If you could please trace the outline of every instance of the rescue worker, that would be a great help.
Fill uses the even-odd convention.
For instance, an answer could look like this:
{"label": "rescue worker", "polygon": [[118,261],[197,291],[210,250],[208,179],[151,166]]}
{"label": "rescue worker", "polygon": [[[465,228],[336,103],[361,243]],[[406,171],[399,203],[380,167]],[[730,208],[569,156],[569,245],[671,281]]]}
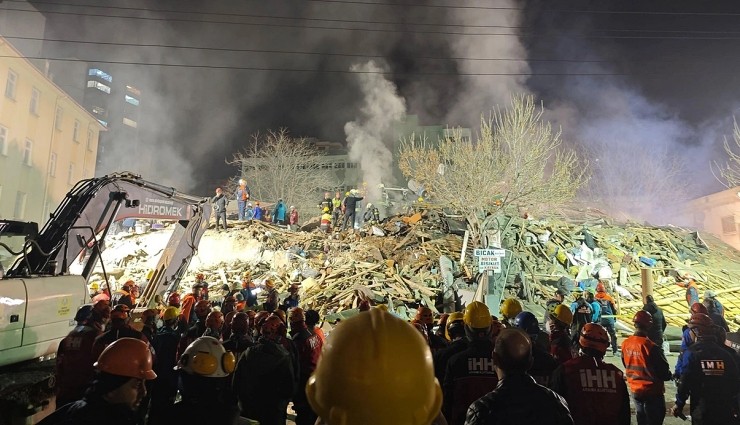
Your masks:
{"label": "rescue worker", "polygon": [[333,204],[330,193],[328,192],[324,192],[324,195],[318,206],[319,209],[322,210],[328,208],[330,213],[333,209]]}
{"label": "rescue worker", "polygon": [[700,302],[698,285],[695,279],[688,275],[684,275],[682,282],[677,283],[680,286],[686,288],[685,296],[688,306],[690,307],[694,304]]}
{"label": "rescue worker", "polygon": [[150,343],[153,344],[155,338],[157,333],[157,318],[159,314],[159,311],[155,309],[148,309],[142,312],[141,318],[141,322],[143,323],[142,331],[141,331]]}
{"label": "rescue worker", "polygon": [[716,342],[715,337],[714,325],[708,315],[700,313],[694,313],[689,322],[689,326],[694,343],[684,352],[682,357],[681,374],[678,381],[675,405],[670,409],[673,416],[682,417],[685,404],[691,397],[690,410],[693,424],[712,425],[728,425],[740,423],[738,419],[738,396],[740,389],[740,375],[737,364],[732,354],[725,350]]}
{"label": "rescue worker", "polygon": [[546,302],[545,315],[543,321],[546,325],[546,329],[549,328],[548,323],[552,314],[557,306],[563,304],[564,301],[567,294],[565,290],[561,289],[557,289],[552,298]]}
{"label": "rescue worker", "polygon": [[493,346],[491,335],[492,318],[486,305],[478,301],[474,301],[465,308],[464,319],[465,331],[468,342],[468,347],[450,358],[447,365],[443,386],[444,396],[444,403],[443,412],[450,425],[462,425],[465,421],[465,415],[470,404],[495,388],[498,381],[493,364],[492,354]]}
{"label": "rescue worker", "polygon": [[603,317],[606,316],[614,316],[619,314],[614,299],[607,293],[606,288],[603,282],[599,282],[596,287],[595,299],[598,303],[600,308],[600,323],[607,331],[610,337],[612,351],[612,355],[616,356],[618,348],[615,325],[616,321],[615,317]]}
{"label": "rescue worker", "polygon": [[234,394],[239,400],[241,411],[241,416],[258,421],[262,425],[284,425],[286,421],[286,411],[288,403],[295,391],[294,372],[290,355],[280,342],[280,327],[284,325],[277,316],[273,315],[265,319],[260,331],[261,335],[256,344],[245,351],[237,363],[232,385]]}
{"label": "rescue worker", "polygon": [[293,398],[293,407],[296,413],[296,425],[314,425],[318,417],[313,411],[307,401],[305,390],[308,379],[315,369],[323,346],[321,339],[316,335],[311,333],[307,328],[305,314],[302,308],[297,307],[290,310],[289,318],[290,326],[290,336],[297,353],[299,363],[298,378],[298,384],[296,392]]}
{"label": "rescue worker", "polygon": [[320,217],[320,230],[326,233],[327,233],[331,232],[332,228],[332,223],[333,223],[331,214],[329,213],[329,209],[325,207],[322,211],[322,215]]}
{"label": "rescue worker", "polygon": [[340,192],[335,192],[335,197],[331,201],[331,207],[332,223],[338,223],[341,217],[342,213],[342,201]]}
{"label": "rescue worker", "polygon": [[217,310],[215,310],[210,312],[206,318],[205,325],[206,323],[206,329],[202,335],[203,336],[213,337],[215,339],[220,341],[222,337],[222,332],[224,324],[224,314]]}
{"label": "rescue worker", "polygon": [[549,352],[558,363],[562,364],[573,358],[572,347],[572,338],[570,334],[570,327],[573,321],[573,314],[567,306],[562,304],[557,306],[550,316],[549,329]]}
{"label": "rescue worker", "polygon": [[275,224],[283,225],[287,224],[287,218],[288,214],[287,207],[283,200],[284,199],[279,199],[273,210],[272,217],[272,223]]}
{"label": "rescue worker", "polygon": [[275,311],[278,305],[279,301],[279,295],[275,287],[274,281],[269,277],[264,284],[267,291],[266,300],[263,305],[263,309],[266,311],[271,312]]}
{"label": "rescue worker", "polygon": [[[693,335],[688,324],[690,322],[690,318],[682,330],[682,337],[679,355],[674,370],[674,377],[677,381],[682,373],[681,368],[683,363],[682,360],[683,355],[690,346],[693,345],[694,341]],[[695,314],[701,314],[708,315],[708,311],[704,305],[700,303],[696,303],[691,306],[690,311],[691,317]]]}
{"label": "rescue worker", "polygon": [[465,350],[468,346],[468,341],[465,334],[464,314],[460,312],[454,312],[449,315],[445,329],[445,333],[447,338],[450,342],[448,346],[433,354],[434,367],[435,371],[435,376],[439,382],[444,382],[445,372],[450,358],[456,354]]}
{"label": "rescue worker", "polygon": [[244,272],[242,279],[242,290],[239,292],[242,294],[247,307],[253,307],[257,306],[257,294],[255,293],[256,287],[255,283],[252,280],[250,272]]}
{"label": "rescue worker", "polygon": [[196,304],[193,310],[197,319],[190,327],[187,331],[181,338],[178,348],[178,360],[186,348],[199,337],[203,336],[207,329],[206,320],[211,311],[211,307],[209,302],[204,300],[199,300]]}
{"label": "rescue worker", "polygon": [[242,221],[247,219],[246,209],[247,203],[250,197],[250,191],[244,179],[239,179],[239,185],[236,191],[235,197],[237,202],[238,208],[238,220]]}
{"label": "rescue worker", "polygon": [[607,332],[601,325],[594,323],[587,323],[583,328],[579,337],[580,355],[564,363],[555,371],[551,384],[551,388],[563,397],[568,403],[575,425],[598,424],[629,425],[631,416],[629,395],[624,379],[623,373],[615,366],[604,362],[603,358],[608,348],[609,342]]}
{"label": "rescue worker", "polygon": [[442,394],[438,381],[434,378],[431,351],[413,327],[381,308],[374,308],[341,322],[331,334],[331,343],[325,347],[316,369],[306,385],[306,392],[309,403],[320,418],[317,424],[335,425],[356,424],[394,424],[415,425],[444,424],[444,418],[440,416]]}
{"label": "rescue worker", "polygon": [[101,328],[96,328],[92,323],[93,305],[83,305],[77,312],[74,319],[78,324],[59,344],[57,351],[55,371],[55,390],[57,407],[81,399],[94,375],[93,363],[96,359],[92,355],[92,347],[96,337],[102,333]]}
{"label": "rescue worker", "polygon": [[253,218],[256,221],[262,221],[263,219],[264,214],[263,210],[260,206],[259,202],[256,202],[255,204]]}
{"label": "rescue worker", "polygon": [[107,425],[130,425],[136,423],[136,413],[146,393],[144,382],[157,377],[152,368],[152,355],[147,344],[141,340],[130,338],[122,338],[108,345],[93,365],[96,370],[93,380],[83,398],[75,402],[66,404],[41,421],[38,425],[60,425],[64,424],[87,425],[99,425],[104,417]]}
{"label": "rescue worker", "polygon": [[540,385],[547,386],[553,373],[560,364],[549,353],[539,346],[536,342],[541,332],[537,318],[530,312],[525,311],[518,314],[514,321],[514,327],[522,330],[529,336],[532,345],[531,349],[532,361],[531,367],[527,371],[530,376]]}
{"label": "rescue worker", "polygon": [[233,318],[237,311],[236,306],[237,301],[234,296],[229,296],[224,299],[220,310],[223,315],[224,323],[221,331],[222,341],[226,341],[230,337],[231,333],[230,325]]}
{"label": "rescue worker", "polygon": [[354,229],[356,214],[357,203],[365,197],[359,196],[359,192],[355,189],[350,190],[350,196],[346,197],[344,201],[344,206],[345,210],[344,215],[341,231],[343,231],[349,226],[350,229]]}
{"label": "rescue worker", "polygon": [[508,298],[503,301],[500,310],[502,317],[502,321],[506,327],[513,327],[515,317],[523,311],[523,307],[521,303],[518,299],[514,298]]}
{"label": "rescue worker", "polygon": [[177,365],[181,383],[181,393],[182,399],[174,405],[168,417],[171,424],[201,424],[232,425],[238,422],[240,414],[236,401],[230,392],[229,376],[234,370],[236,361],[233,353],[227,352],[219,341],[213,337],[204,336],[195,340],[186,348]]}
{"label": "rescue worker", "polygon": [[197,282],[193,285],[191,293],[187,294],[182,300],[182,306],[181,311],[182,317],[186,325],[192,324],[196,318],[194,313],[193,308],[200,298],[202,283],[195,281]]}
{"label": "rescue worker", "polygon": [[134,304],[131,292],[132,292],[132,285],[135,283],[131,280],[128,280],[117,292],[115,299],[114,305],[122,304],[127,306],[131,311],[134,307]]}
{"label": "rescue worker", "polygon": [[295,206],[290,206],[290,210],[288,218],[289,228],[291,229],[295,228],[296,230],[298,226],[299,215],[297,210]]}
{"label": "rescue worker", "polygon": [[378,224],[380,220],[378,208],[371,203],[366,204],[366,209],[363,217],[363,221],[368,224],[373,225]]}
{"label": "rescue worker", "polygon": [[238,359],[243,351],[255,344],[250,333],[250,329],[249,318],[247,314],[243,312],[237,312],[233,317],[230,324],[231,334],[228,340],[224,341],[223,345],[226,350],[232,352],[236,357]]}
{"label": "rescue worker", "polygon": [[446,337],[446,325],[449,315],[448,313],[444,313],[439,316],[437,322],[436,329],[433,333],[443,339],[447,343],[450,341]]}
{"label": "rescue worker", "polygon": [[326,338],[324,333],[320,326],[316,326],[321,322],[320,317],[318,311],[310,309],[305,311],[306,323],[308,330],[312,333],[317,335],[322,341],[322,345],[326,342]]}
{"label": "rescue worker", "polygon": [[288,289],[289,294],[283,301],[281,309],[288,311],[292,308],[298,307],[300,299],[300,295],[298,293],[299,287],[295,284],[291,284]]}
{"label": "rescue worker", "polygon": [[446,341],[442,338],[438,336],[433,332],[434,318],[432,310],[429,307],[423,306],[418,307],[416,315],[412,323],[417,324],[423,328],[423,333],[428,341],[433,354],[434,353],[446,347],[447,345]]}
{"label": "rescue worker", "polygon": [[222,222],[224,232],[228,229],[227,222],[227,208],[228,200],[220,187],[215,189],[215,196],[211,200],[216,221],[216,230],[219,231]]}
{"label": "rescue worker", "polygon": [[178,310],[181,306],[181,299],[180,295],[176,292],[172,293],[168,296],[167,306],[170,307],[176,307]]}
{"label": "rescue worker", "polygon": [[110,328],[109,330],[96,337],[92,347],[92,353],[93,359],[98,358],[104,349],[113,342],[123,337],[138,339],[148,343],[148,341],[142,333],[132,328],[129,324],[129,311],[127,305],[119,304],[114,307],[111,313]]}
{"label": "rescue worker", "polygon": [[578,343],[582,329],[587,324],[593,322],[594,315],[595,313],[593,305],[586,299],[588,292],[584,291],[570,306],[570,309],[573,314],[573,319],[571,324],[572,347],[574,352],[578,352]]}
{"label": "rescue worker", "polygon": [[256,313],[254,318],[252,322],[253,324],[253,340],[256,341],[258,340],[261,334],[261,328],[265,321],[272,313],[265,311],[261,311]]}
{"label": "rescue worker", "polygon": [[[722,304],[716,297],[716,293],[712,290],[707,289],[704,294],[704,300],[703,302],[709,311],[716,310],[716,312],[724,318],[725,314],[725,310]],[[708,304],[712,304],[712,309]]]}
{"label": "rescue worker", "polygon": [[636,332],[622,343],[622,362],[625,367],[625,375],[634,400],[638,425],[662,425],[666,412],[664,393],[665,389],[663,382],[671,380],[672,376],[669,365],[661,348],[648,338],[648,333],[653,325],[652,315],[644,310],[640,310],[632,317]]}
{"label": "rescue worker", "polygon": [[[708,298],[705,293],[705,297],[702,303],[707,309],[707,313],[710,317],[715,326],[718,326],[722,328],[727,332],[729,332],[729,327],[724,317],[724,309],[719,302],[712,296]],[[714,295],[713,291],[707,289],[706,294]]]}
{"label": "rescue worker", "polygon": [[180,339],[180,335],[177,330],[177,325],[179,313],[177,308],[171,306],[166,308],[163,317],[163,326],[159,328],[153,346],[156,356],[153,368],[158,377],[152,383],[148,425],[166,424],[170,422],[166,417],[166,413],[171,409],[176,397],[178,386],[178,377],[175,368],[177,361],[177,350]]}
{"label": "rescue worker", "polygon": [[570,425],[574,423],[565,400],[553,391],[536,383],[527,371],[532,363],[532,342],[520,329],[503,329],[496,342],[493,354],[495,371],[500,380],[495,389],[473,402],[467,411],[465,425],[508,425],[531,424]]}
{"label": "rescue worker", "polygon": [[663,345],[663,335],[668,323],[665,320],[662,309],[656,304],[652,295],[647,295],[645,299],[645,303],[643,307],[643,310],[649,313],[652,318],[652,327],[647,331],[647,335],[662,351]]}

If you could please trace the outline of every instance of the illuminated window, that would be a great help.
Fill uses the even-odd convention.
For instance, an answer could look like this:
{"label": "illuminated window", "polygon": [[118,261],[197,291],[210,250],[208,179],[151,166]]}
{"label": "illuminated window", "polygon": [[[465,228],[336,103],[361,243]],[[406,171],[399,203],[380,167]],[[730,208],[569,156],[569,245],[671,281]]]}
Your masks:
{"label": "illuminated window", "polygon": [[15,99],[18,74],[12,70],[9,70],[8,73],[7,82],[6,80],[5,96],[11,99]]}
{"label": "illuminated window", "polygon": [[110,94],[111,90],[112,89],[108,86],[102,83],[95,81],[91,80],[87,82],[87,87],[90,88],[95,88],[105,93]]}
{"label": "illuminated window", "polygon": [[334,166],[335,169],[344,169],[345,167],[345,163],[341,162],[342,163],[335,163]]}
{"label": "illuminated window", "polygon": [[123,123],[128,126],[135,128],[137,128],[138,125],[137,122],[132,120],[128,118],[123,118]]}
{"label": "illuminated window", "polygon": [[138,89],[132,86],[126,85],[126,90],[136,96],[140,96],[141,95],[141,91]]}
{"label": "illuminated window", "polygon": [[109,82],[112,82],[112,76],[99,69],[98,69],[92,68],[94,69],[89,69],[88,75],[90,76],[94,76]]}
{"label": "illuminated window", "polygon": [[125,100],[126,102],[135,106],[139,106],[140,102],[139,100],[131,96],[127,95],[125,95]]}
{"label": "illuminated window", "polygon": [[40,96],[40,91],[34,87],[32,90],[31,98],[29,106],[29,112],[35,115],[38,115],[38,111]]}

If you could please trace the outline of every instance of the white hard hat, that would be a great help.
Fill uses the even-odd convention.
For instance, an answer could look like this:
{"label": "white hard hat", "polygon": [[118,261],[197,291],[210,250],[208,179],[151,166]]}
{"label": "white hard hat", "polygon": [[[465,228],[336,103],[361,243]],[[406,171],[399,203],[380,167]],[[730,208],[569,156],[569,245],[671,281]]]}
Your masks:
{"label": "white hard hat", "polygon": [[368,203],[367,206],[367,208],[372,208],[373,204],[372,203]]}
{"label": "white hard hat", "polygon": [[253,203],[249,202],[248,201],[247,206],[251,206],[250,207],[253,205],[251,204]]}
{"label": "white hard hat", "polygon": [[290,209],[295,209],[295,206],[290,206]]}
{"label": "white hard hat", "polygon": [[223,346],[216,338],[205,336],[197,339],[188,346],[182,355],[178,364],[175,368],[176,370],[180,369],[191,375],[198,375],[206,377],[225,377],[234,371],[236,360],[234,354],[225,350]]}

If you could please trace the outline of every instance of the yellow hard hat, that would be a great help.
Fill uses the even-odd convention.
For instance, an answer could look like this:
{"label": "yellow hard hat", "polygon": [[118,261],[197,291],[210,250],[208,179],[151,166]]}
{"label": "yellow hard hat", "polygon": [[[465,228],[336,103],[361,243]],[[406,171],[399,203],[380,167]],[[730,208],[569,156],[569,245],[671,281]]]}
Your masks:
{"label": "yellow hard hat", "polygon": [[464,323],[471,328],[476,329],[484,329],[490,327],[492,320],[489,308],[483,303],[478,301],[474,301],[467,305],[463,317]]}
{"label": "yellow hard hat", "polygon": [[508,298],[503,301],[500,309],[502,316],[507,319],[514,319],[517,315],[523,311],[523,307],[521,303],[518,299],[514,298]]}
{"label": "yellow hard hat", "polygon": [[449,333],[449,329],[452,324],[456,322],[463,321],[464,321],[464,314],[461,312],[453,312],[448,316],[447,321],[445,328],[445,336],[448,341],[451,339]]}
{"label": "yellow hard hat", "polygon": [[89,289],[93,291],[97,291],[99,289],[99,285],[100,286],[98,281],[94,281],[90,283],[89,288]]}
{"label": "yellow hard hat", "polygon": [[323,213],[327,213],[329,212],[329,208],[328,207],[324,207],[322,211]]}
{"label": "yellow hard hat", "polygon": [[556,306],[551,316],[551,317],[560,322],[566,325],[571,325],[573,318],[573,314],[569,307],[565,305],[561,304]]}
{"label": "yellow hard hat", "polygon": [[164,311],[162,318],[165,321],[176,319],[179,315],[179,311],[177,307],[176,307],[170,306],[172,307],[167,307]]}
{"label": "yellow hard hat", "polygon": [[392,424],[417,425],[429,425],[440,412],[442,401],[442,392],[434,373],[431,351],[421,335],[414,327],[379,308],[375,308],[343,321],[336,327],[324,348],[316,369],[306,384],[306,395],[313,410],[329,425]]}

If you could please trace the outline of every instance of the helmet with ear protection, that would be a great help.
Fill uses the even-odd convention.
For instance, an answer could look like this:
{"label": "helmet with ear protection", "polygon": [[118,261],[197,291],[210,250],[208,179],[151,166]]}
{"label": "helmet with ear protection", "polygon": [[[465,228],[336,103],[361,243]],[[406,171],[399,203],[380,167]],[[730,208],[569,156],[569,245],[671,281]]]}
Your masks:
{"label": "helmet with ear protection", "polygon": [[187,347],[180,359],[179,363],[175,368],[190,374],[208,377],[225,377],[232,373],[235,369],[236,361],[234,354],[226,351],[221,343],[216,338],[205,336],[197,339]]}

